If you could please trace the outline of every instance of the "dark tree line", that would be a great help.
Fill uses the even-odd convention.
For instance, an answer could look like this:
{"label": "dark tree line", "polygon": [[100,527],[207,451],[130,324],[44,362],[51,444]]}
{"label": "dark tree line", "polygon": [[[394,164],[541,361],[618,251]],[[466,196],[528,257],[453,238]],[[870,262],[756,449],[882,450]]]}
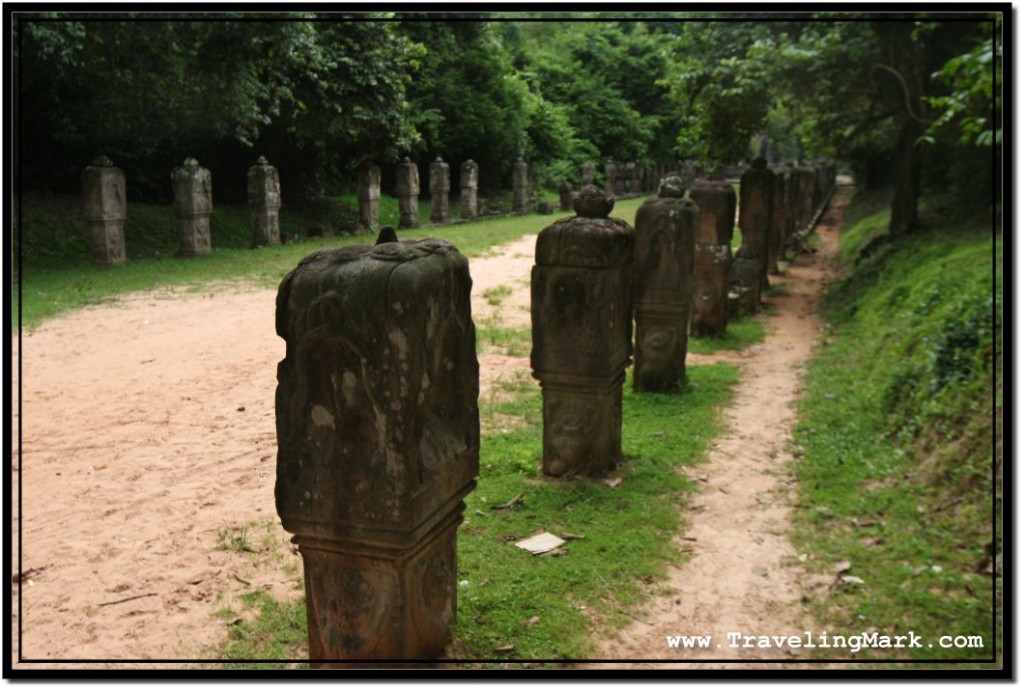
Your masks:
{"label": "dark tree line", "polygon": [[1001,148],[1002,17],[994,13],[931,13],[878,17],[850,13],[776,17],[672,13],[450,14],[427,13],[153,14],[13,14],[17,164],[25,189],[75,192],[82,167],[104,152],[126,171],[133,197],[167,199],[169,171],[189,155],[216,170],[218,198],[242,199],[245,169],[262,153],[280,169],[287,197],[340,193],[350,188],[357,165],[370,158],[382,166],[387,190],[395,162],[407,154],[425,168],[440,154],[454,169],[468,157],[478,161],[484,190],[508,187],[511,164],[520,156],[530,161],[537,183],[552,190],[563,179],[577,180],[582,162],[693,159],[708,169],[767,153],[785,158],[838,158],[869,184],[894,184],[893,231],[904,232],[917,225],[917,200],[925,186],[999,186],[993,175]]}

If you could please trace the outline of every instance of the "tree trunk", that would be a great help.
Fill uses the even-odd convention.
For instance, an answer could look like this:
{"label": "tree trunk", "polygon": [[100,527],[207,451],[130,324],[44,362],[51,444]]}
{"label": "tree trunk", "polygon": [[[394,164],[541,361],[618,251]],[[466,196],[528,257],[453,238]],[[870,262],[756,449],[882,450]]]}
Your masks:
{"label": "tree trunk", "polygon": [[895,238],[908,234],[919,226],[918,203],[920,192],[921,173],[924,154],[923,145],[918,141],[927,126],[917,121],[907,119],[904,124],[900,134],[897,150],[896,181],[895,194],[891,204],[891,215],[889,229],[890,235]]}

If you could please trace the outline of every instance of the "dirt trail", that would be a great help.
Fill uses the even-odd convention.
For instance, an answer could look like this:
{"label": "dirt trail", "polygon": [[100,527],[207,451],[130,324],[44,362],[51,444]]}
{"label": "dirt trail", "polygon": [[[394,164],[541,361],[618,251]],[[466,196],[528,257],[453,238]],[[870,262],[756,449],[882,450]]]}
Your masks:
{"label": "dirt trail", "polygon": [[[765,667],[756,661],[797,659],[800,650],[733,647],[744,642],[727,634],[782,636],[821,630],[806,618],[800,605],[801,589],[827,586],[820,577],[804,573],[789,539],[788,511],[793,501],[793,479],[787,468],[792,458],[785,450],[796,415],[793,405],[800,390],[802,371],[817,343],[822,324],[816,312],[837,246],[839,224],[851,191],[841,187],[816,230],[822,242],[817,253],[795,257],[782,276],[771,278],[778,290],[766,296],[765,341],[734,356],[688,357],[688,364],[726,360],[738,363],[741,373],[734,403],[724,411],[729,429],[715,444],[707,462],[690,473],[704,486],[683,514],[691,530],[677,542],[691,557],[681,566],[671,569],[667,584],[674,592],[656,599],[629,629],[602,645],[602,657],[635,662],[594,664],[591,668],[662,669],[728,669]],[[682,650],[668,647],[667,636],[711,636],[710,648]]]}
{"label": "dirt trail", "polygon": [[[185,661],[211,657],[232,619],[246,614],[239,595],[257,588],[286,599],[301,595],[301,565],[277,519],[273,499],[276,451],[274,404],[277,362],[284,356],[284,344],[274,331],[275,291],[239,289],[200,294],[169,291],[135,294],[50,321],[14,340],[14,359],[23,369],[13,380],[15,434],[11,475],[14,503],[11,542],[14,571],[24,574],[11,602],[14,656],[32,660],[17,667],[73,669],[182,667]],[[695,558],[672,575],[679,594],[653,605],[650,625],[631,630],[605,649],[610,658],[648,659],[668,655],[663,636],[684,633],[720,635],[721,628],[759,633],[788,632],[796,623],[781,618],[797,595],[796,572],[781,565],[792,554],[785,537],[785,442],[800,371],[819,330],[814,310],[836,231],[823,227],[824,251],[791,265],[782,294],[769,298],[768,340],[734,357],[744,370],[739,395],[729,414],[733,428],[701,471],[709,483],[690,515]],[[475,323],[518,328],[529,324],[529,276],[535,239],[531,235],[471,264]],[[481,398],[488,398],[503,379],[528,378],[528,359],[493,350],[481,354]],[[496,296],[487,291],[500,285],[511,289]]]}

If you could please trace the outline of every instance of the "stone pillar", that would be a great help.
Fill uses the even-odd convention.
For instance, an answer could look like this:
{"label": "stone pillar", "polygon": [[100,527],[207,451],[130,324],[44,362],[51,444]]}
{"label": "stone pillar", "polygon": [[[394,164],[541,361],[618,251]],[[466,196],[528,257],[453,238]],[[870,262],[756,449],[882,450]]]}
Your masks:
{"label": "stone pillar", "polygon": [[478,165],[471,158],[462,164],[460,172],[461,200],[460,216],[464,219],[475,218],[478,214],[478,201],[477,196],[478,190],[479,172]]}
{"label": "stone pillar", "polygon": [[558,188],[559,193],[560,207],[561,210],[566,211],[572,210],[572,206],[574,194],[573,186],[571,182],[565,181]]}
{"label": "stone pillar", "polygon": [[212,178],[209,170],[200,166],[196,159],[190,157],[185,160],[183,165],[174,169],[171,175],[174,193],[174,211],[179,223],[180,243],[178,255],[188,257],[208,253],[211,248],[211,234],[209,220],[213,210],[212,199]]}
{"label": "stone pillar", "polygon": [[375,231],[380,227],[379,208],[381,177],[381,171],[379,166],[371,162],[367,161],[360,166],[357,181],[357,194],[359,205],[359,221],[364,230],[369,233]]}
{"label": "stone pillar", "polygon": [[315,667],[356,667],[355,660],[429,659],[443,653],[456,609],[456,536],[464,508],[463,499],[474,487],[479,465],[478,365],[470,306],[470,278],[467,259],[446,241],[432,239],[324,249],[307,257],[283,280],[277,296],[276,331],[286,342],[286,356],[278,365],[276,404],[278,451],[275,500],[284,528],[293,534],[304,563],[309,653]]}
{"label": "stone pillar", "polygon": [[805,166],[797,166],[792,170],[797,182],[795,203],[796,207],[796,224],[795,233],[797,237],[801,237],[808,231],[814,212],[814,172],[812,168]]}
{"label": "stone pillar", "polygon": [[622,186],[619,179],[619,168],[614,162],[610,161],[605,166],[605,194],[610,197],[615,197]]}
{"label": "stone pillar", "polygon": [[691,333],[696,336],[720,335],[725,333],[728,319],[728,278],[731,261],[731,244],[736,203],[736,195],[730,184],[722,181],[701,180],[696,183],[691,191],[691,198],[700,206],[696,237],[693,300],[691,314]]}
{"label": "stone pillar", "polygon": [[414,228],[419,226],[419,219],[418,198],[420,190],[418,167],[406,156],[396,169],[396,191],[398,199],[400,216],[399,228]]}
{"label": "stone pillar", "polygon": [[250,167],[247,176],[247,189],[248,205],[250,210],[252,234],[251,247],[267,246],[280,244],[279,210],[281,205],[279,174],[276,168],[270,165],[265,157],[260,156],[254,166]]}
{"label": "stone pillar", "polygon": [[529,172],[527,163],[520,157],[515,163],[513,167],[513,213],[526,213],[528,209]]}
{"label": "stone pillar", "polygon": [[581,166],[581,188],[585,186],[594,184],[594,180],[596,169],[595,163],[588,161]]}
{"label": "stone pillar", "polygon": [[114,166],[108,157],[101,155],[85,168],[82,177],[82,207],[90,242],[90,250],[93,262],[98,267],[112,266],[126,261],[124,226],[127,217],[125,176],[122,170]]}
{"label": "stone pillar", "polygon": [[601,476],[621,460],[622,385],[631,354],[632,300],[632,269],[635,233],[625,221],[607,217],[615,202],[594,185],[583,188],[573,204],[578,215],[556,221],[538,234],[535,265],[531,276],[532,366],[534,377],[540,381],[543,398],[543,471],[550,476],[570,474]]}
{"label": "stone pillar", "polygon": [[775,180],[772,207],[772,219],[768,245],[768,273],[777,276],[780,272],[778,264],[780,259],[785,259],[784,250],[785,246],[788,208],[786,201],[787,189],[789,182],[788,168],[783,167],[776,167],[771,170],[775,176]]}
{"label": "stone pillar", "polygon": [[672,391],[685,381],[685,362],[688,340],[688,328],[692,297],[696,228],[699,211],[696,203],[683,197],[685,191],[680,177],[671,175],[662,181],[657,198],[648,199],[636,212],[636,242],[634,268],[634,309],[636,324],[634,379],[634,391]]}
{"label": "stone pillar", "polygon": [[766,159],[759,157],[752,162],[751,167],[741,175],[740,183],[739,223],[742,234],[742,244],[736,255],[733,265],[735,281],[740,293],[740,304],[750,313],[755,312],[760,302],[762,289],[768,286],[767,274],[769,238],[772,222],[775,176],[767,167]]}
{"label": "stone pillar", "polygon": [[450,189],[450,167],[439,155],[430,167],[431,220],[436,223],[446,222],[448,218],[449,195]]}

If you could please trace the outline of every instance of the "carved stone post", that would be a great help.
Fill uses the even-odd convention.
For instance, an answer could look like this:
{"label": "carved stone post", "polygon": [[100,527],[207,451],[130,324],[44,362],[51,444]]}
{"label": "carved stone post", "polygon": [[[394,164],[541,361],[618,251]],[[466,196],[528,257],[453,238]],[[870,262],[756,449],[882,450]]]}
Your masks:
{"label": "carved stone post", "polygon": [[789,175],[789,169],[782,167],[776,167],[772,169],[775,179],[772,206],[772,219],[768,245],[768,272],[774,276],[780,273],[778,263],[780,259],[785,259],[785,251],[787,219],[789,209],[786,202],[787,194],[787,189],[790,184]]}
{"label": "carved stone post", "polygon": [[581,188],[590,185],[594,184],[594,179],[596,171],[596,167],[594,163],[590,161],[588,161],[581,165]]}
{"label": "carved stone post", "polygon": [[397,167],[396,174],[396,191],[398,199],[400,216],[399,223],[399,228],[413,228],[418,227],[420,223],[419,219],[418,198],[420,190],[418,167],[406,156]]}
{"label": "carved stone post", "polygon": [[212,178],[209,170],[199,165],[197,160],[190,157],[185,160],[183,165],[174,169],[171,175],[174,193],[174,210],[179,223],[180,243],[178,255],[188,257],[208,253],[211,249],[211,234],[209,221],[213,211],[212,196]]}
{"label": "carved stone post", "polygon": [[126,185],[124,172],[115,166],[107,156],[101,155],[85,168],[82,177],[82,200],[83,214],[89,235],[91,256],[94,264],[101,267],[123,263],[126,259],[124,225],[127,217],[126,208]]}
{"label": "carved stone post", "polygon": [[527,163],[520,157],[513,166],[513,213],[527,213],[528,207],[529,171]]}
{"label": "carved stone post", "polygon": [[733,264],[734,275],[740,294],[741,305],[750,313],[755,312],[760,302],[762,289],[768,286],[767,274],[769,238],[772,222],[775,176],[767,167],[767,160],[758,156],[752,163],[751,167],[741,175],[740,186],[739,223],[742,234],[742,245],[738,251]]}
{"label": "carved stone post", "polygon": [[559,193],[560,209],[564,211],[572,210],[572,206],[574,193],[572,182],[565,181],[559,185],[558,189]]}
{"label": "carved stone post", "polygon": [[797,166],[792,170],[797,182],[795,203],[797,220],[795,231],[796,237],[802,237],[809,229],[809,225],[812,220],[814,209],[814,172],[812,168],[805,166]]}
{"label": "carved stone post", "polygon": [[281,201],[279,175],[277,169],[269,164],[265,157],[259,156],[256,164],[249,169],[247,177],[247,195],[251,218],[252,237],[251,246],[256,247],[280,244],[279,212]]}
{"label": "carved stone post", "polygon": [[606,195],[610,197],[615,197],[620,186],[619,179],[619,168],[614,162],[610,161],[605,164],[605,185],[604,190]]}
{"label": "carved stone post", "polygon": [[471,158],[462,164],[460,172],[461,200],[460,216],[464,219],[475,218],[478,214],[478,201],[477,196],[478,192],[479,170],[478,165]]}
{"label": "carved stone post", "polygon": [[696,203],[683,197],[685,191],[680,177],[670,175],[662,181],[658,197],[647,200],[638,210],[636,216],[636,243],[634,269],[634,310],[636,321],[636,336],[634,378],[634,391],[667,391],[675,389],[685,380],[685,362],[688,340],[688,328],[692,297],[696,228],[699,211]]}
{"label": "carved stone post", "polygon": [[432,222],[442,223],[448,220],[448,214],[450,183],[450,167],[439,155],[430,167],[431,217]]}
{"label": "carved stone post", "polygon": [[737,196],[729,183],[722,181],[701,180],[691,189],[691,197],[699,206],[695,259],[693,301],[691,315],[691,333],[697,336],[725,334],[728,318],[728,278],[731,261],[731,246]]}
{"label": "carved stone post", "polygon": [[464,508],[463,499],[474,486],[479,464],[478,366],[470,307],[471,281],[466,258],[446,241],[431,239],[326,249],[307,256],[283,281],[277,295],[276,332],[286,341],[286,357],[279,363],[276,402],[278,452],[275,500],[284,528],[293,534],[304,562],[309,652],[315,667],[355,666],[355,660],[425,659],[438,656],[444,649],[456,608],[456,536]]}
{"label": "carved stone post", "polygon": [[530,359],[534,377],[540,381],[543,398],[543,471],[551,477],[572,473],[590,476],[603,475],[621,460],[621,430],[622,386],[631,354],[633,257],[635,233],[625,221],[607,217],[615,202],[594,185],[583,188],[573,204],[578,215],[558,220],[538,235],[531,285],[532,350]]}
{"label": "carved stone post", "polygon": [[366,232],[374,232],[380,227],[379,208],[381,177],[380,166],[368,161],[359,167],[357,182],[357,194],[359,205],[359,223]]}

